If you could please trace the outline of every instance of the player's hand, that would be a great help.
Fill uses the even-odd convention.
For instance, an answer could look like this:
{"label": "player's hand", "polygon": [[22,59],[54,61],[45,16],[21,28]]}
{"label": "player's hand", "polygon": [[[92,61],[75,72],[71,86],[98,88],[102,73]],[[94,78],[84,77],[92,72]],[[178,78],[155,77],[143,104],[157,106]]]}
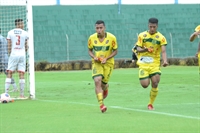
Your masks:
{"label": "player's hand", "polygon": [[168,66],[168,62],[166,61],[164,61],[162,65],[164,67]]}
{"label": "player's hand", "polygon": [[152,53],[153,52],[153,48],[147,48],[148,52]]}
{"label": "player's hand", "polygon": [[100,62],[103,64],[105,64],[107,60],[106,58],[99,57],[98,60]]}
{"label": "player's hand", "polygon": [[96,61],[98,61],[100,60],[96,57],[92,58]]}
{"label": "player's hand", "polygon": [[198,51],[195,55],[195,57],[198,57]]}
{"label": "player's hand", "polygon": [[196,32],[195,33],[196,36],[200,35],[200,30]]}
{"label": "player's hand", "polygon": [[195,57],[199,57],[198,56],[200,52],[197,52],[195,55]]}
{"label": "player's hand", "polygon": [[147,51],[151,53],[153,52],[153,48],[150,48],[144,47],[145,51]]}
{"label": "player's hand", "polygon": [[107,58],[102,58],[102,59],[101,63],[104,64],[107,62]]}

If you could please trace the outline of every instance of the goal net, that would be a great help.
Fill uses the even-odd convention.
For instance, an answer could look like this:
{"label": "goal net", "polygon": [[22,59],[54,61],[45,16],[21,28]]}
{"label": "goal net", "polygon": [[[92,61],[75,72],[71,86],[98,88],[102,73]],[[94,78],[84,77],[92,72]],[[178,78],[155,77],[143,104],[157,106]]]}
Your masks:
{"label": "goal net", "polygon": [[[15,19],[23,19],[24,23],[24,30],[29,32],[28,29],[28,13],[27,6],[28,8],[27,0],[0,0],[0,24],[1,34],[6,40],[8,31],[9,31],[15,28]],[[5,91],[5,83],[6,75],[5,70],[7,66],[6,56],[5,56],[7,48],[6,48],[5,44],[1,43],[0,50],[1,55],[0,56],[0,81],[0,93],[4,93]],[[29,49],[28,52],[26,54],[26,66],[25,81],[25,85],[24,94],[26,98],[30,97],[30,95],[35,95],[33,91],[31,92],[34,94],[31,94],[30,85],[30,65],[29,56],[30,58]],[[14,79],[14,83],[13,80],[10,86],[9,91],[10,96],[17,99],[20,95],[19,79],[19,75],[17,71],[17,69],[13,74],[12,78]],[[14,90],[17,88],[18,91]]]}

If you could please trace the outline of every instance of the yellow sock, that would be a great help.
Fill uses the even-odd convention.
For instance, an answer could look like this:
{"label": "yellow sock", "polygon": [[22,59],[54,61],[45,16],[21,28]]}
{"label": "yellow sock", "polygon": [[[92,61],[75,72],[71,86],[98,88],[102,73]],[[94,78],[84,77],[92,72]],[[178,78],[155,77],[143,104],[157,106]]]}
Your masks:
{"label": "yellow sock", "polygon": [[100,106],[103,105],[103,94],[102,93],[98,93],[97,96],[98,102]]}
{"label": "yellow sock", "polygon": [[149,104],[153,104],[155,100],[158,93],[158,88],[152,88],[150,92],[150,99]]}

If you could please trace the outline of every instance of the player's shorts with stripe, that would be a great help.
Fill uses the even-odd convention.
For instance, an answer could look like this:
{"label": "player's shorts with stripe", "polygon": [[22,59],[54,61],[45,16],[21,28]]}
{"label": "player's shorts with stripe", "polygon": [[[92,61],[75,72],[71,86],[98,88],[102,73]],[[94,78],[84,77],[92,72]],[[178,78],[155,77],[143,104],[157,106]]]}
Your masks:
{"label": "player's shorts with stripe", "polygon": [[25,56],[19,56],[21,55],[17,56],[10,56],[8,62],[8,66],[7,71],[15,71],[16,70],[20,72],[25,72],[26,66],[26,61]]}
{"label": "player's shorts with stripe", "polygon": [[157,74],[161,75],[161,71],[159,66],[157,65],[140,65],[139,68],[139,78],[140,80],[148,78],[150,78],[155,75]]}
{"label": "player's shorts with stripe", "polygon": [[92,77],[94,78],[98,76],[102,76],[102,82],[105,84],[107,84],[112,73],[114,65],[110,63],[102,64],[98,62],[93,62],[92,65]]}

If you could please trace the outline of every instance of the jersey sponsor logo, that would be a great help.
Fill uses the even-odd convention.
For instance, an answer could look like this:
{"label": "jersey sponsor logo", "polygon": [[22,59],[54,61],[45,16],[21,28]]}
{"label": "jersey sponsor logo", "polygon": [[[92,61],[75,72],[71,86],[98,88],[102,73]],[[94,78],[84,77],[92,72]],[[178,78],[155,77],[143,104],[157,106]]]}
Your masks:
{"label": "jersey sponsor logo", "polygon": [[158,44],[159,46],[161,42],[157,40],[150,38],[146,39],[143,39],[143,43],[149,42],[153,44]]}
{"label": "jersey sponsor logo", "polygon": [[96,51],[108,51],[110,47],[111,46],[94,46],[93,50],[94,49]]}
{"label": "jersey sponsor logo", "polygon": [[142,56],[139,61],[141,63],[153,63],[154,59],[152,57]]}
{"label": "jersey sponsor logo", "polygon": [[21,34],[23,32],[19,30],[14,30],[14,34]]}

